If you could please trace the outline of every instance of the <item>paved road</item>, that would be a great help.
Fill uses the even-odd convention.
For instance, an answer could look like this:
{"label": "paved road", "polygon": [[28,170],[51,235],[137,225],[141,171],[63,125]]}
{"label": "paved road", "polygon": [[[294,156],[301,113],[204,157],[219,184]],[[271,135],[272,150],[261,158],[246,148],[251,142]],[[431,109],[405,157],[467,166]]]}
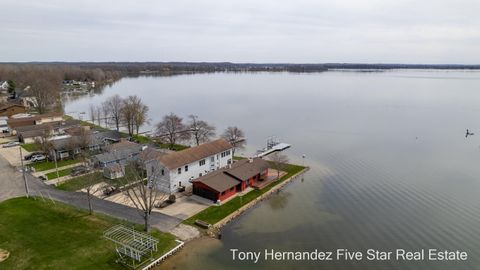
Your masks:
{"label": "paved road", "polygon": [[[34,176],[27,174],[27,181],[31,195],[42,196],[47,199],[49,198],[58,201],[84,209],[88,209],[88,201],[85,193],[77,192],[70,192],[58,190],[44,183]],[[25,195],[25,191],[23,179],[21,173],[10,166],[4,158],[0,156],[0,201]],[[120,219],[127,220],[131,222],[143,224],[143,219],[135,208],[130,207],[94,197],[92,203],[94,211],[109,215]],[[180,219],[156,212],[151,214],[151,226],[156,228],[161,231],[168,232],[181,223]]]}
{"label": "paved road", "polygon": [[20,173],[13,168],[4,157],[0,155],[0,201],[3,201],[7,199],[26,195],[25,194],[25,189],[23,180]]}

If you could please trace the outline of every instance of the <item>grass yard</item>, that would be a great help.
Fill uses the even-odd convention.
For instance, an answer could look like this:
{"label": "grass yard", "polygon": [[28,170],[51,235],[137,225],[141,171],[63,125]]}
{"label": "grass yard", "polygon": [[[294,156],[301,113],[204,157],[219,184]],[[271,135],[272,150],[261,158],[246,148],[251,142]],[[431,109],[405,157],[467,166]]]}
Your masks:
{"label": "grass yard", "polygon": [[88,174],[76,177],[63,182],[56,187],[57,188],[61,190],[70,191],[75,191],[80,190],[90,185],[97,184],[95,183],[106,182],[110,180],[105,178],[104,178],[102,172],[94,172],[93,181],[90,181],[89,177],[92,177],[92,175]]}
{"label": "grass yard", "polygon": [[35,143],[31,143],[27,144],[21,144],[21,147],[26,150],[26,151],[31,152],[41,151],[41,148],[39,144]]}
{"label": "grass yard", "polygon": [[[58,202],[54,204],[50,202],[45,202],[39,199],[16,198],[0,203],[0,248],[10,251],[10,257],[0,264],[0,269],[127,269],[121,265],[115,263],[116,255],[113,244],[102,237],[103,232],[110,227],[124,222],[104,215],[88,215],[85,211],[76,209]],[[175,246],[174,235],[154,231],[150,233],[159,240],[159,251],[154,255],[159,256]],[[137,229],[141,229],[141,225],[137,225]]]}
{"label": "grass yard", "polygon": [[[36,172],[43,171],[53,169],[55,169],[55,162],[47,161],[42,161],[44,162],[39,162],[30,164],[30,166],[34,168]],[[61,160],[57,161],[57,164],[58,168],[69,165],[75,164],[80,162],[80,160],[74,159],[68,159],[64,160]]]}
{"label": "grass yard", "polygon": [[281,183],[295,174],[301,171],[307,167],[296,165],[288,164],[284,170],[288,173],[282,177],[277,181],[274,182],[260,190],[253,190],[248,193],[241,198],[237,196],[226,203],[219,206],[211,206],[191,217],[183,221],[184,224],[193,225],[196,219],[201,220],[207,222],[211,224],[215,224],[235,211],[247,203],[251,202],[251,201],[265,193],[277,185]]}
{"label": "grass yard", "polygon": [[175,151],[179,151],[189,148],[189,146],[182,145],[178,144],[174,144],[172,149],[170,149],[170,144],[166,143],[162,143],[164,144],[159,144],[159,147],[165,149],[169,149]]}
{"label": "grass yard", "polygon": [[[69,169],[59,170],[59,177],[61,177],[65,176],[70,175],[71,172],[71,168],[67,168]],[[48,173],[46,174],[47,180],[49,180],[57,178],[57,174],[54,170],[54,172]]]}

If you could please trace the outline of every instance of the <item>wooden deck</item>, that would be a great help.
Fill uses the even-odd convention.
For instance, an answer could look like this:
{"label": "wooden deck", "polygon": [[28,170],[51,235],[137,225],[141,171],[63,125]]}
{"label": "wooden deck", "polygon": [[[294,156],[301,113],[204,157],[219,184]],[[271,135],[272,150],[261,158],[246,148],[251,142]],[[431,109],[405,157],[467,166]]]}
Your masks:
{"label": "wooden deck", "polygon": [[[255,181],[255,182],[252,186],[253,188],[258,189],[263,189],[264,187],[277,180],[277,170],[272,169],[268,169],[268,178],[262,181]],[[282,171],[280,173],[279,179],[280,178],[287,174],[286,172]]]}

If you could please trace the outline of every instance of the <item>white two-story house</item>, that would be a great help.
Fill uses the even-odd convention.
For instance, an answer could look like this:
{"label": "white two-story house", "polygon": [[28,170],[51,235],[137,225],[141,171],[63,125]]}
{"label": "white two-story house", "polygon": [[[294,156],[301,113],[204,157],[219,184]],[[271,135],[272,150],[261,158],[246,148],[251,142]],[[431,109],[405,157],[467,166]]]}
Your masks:
{"label": "white two-story house", "polygon": [[167,193],[174,193],[181,187],[190,187],[193,180],[232,163],[232,158],[233,148],[231,144],[223,139],[218,139],[213,141],[206,143],[180,151],[167,153],[152,149],[147,148],[139,157],[144,163],[148,178],[153,180],[160,190]]}

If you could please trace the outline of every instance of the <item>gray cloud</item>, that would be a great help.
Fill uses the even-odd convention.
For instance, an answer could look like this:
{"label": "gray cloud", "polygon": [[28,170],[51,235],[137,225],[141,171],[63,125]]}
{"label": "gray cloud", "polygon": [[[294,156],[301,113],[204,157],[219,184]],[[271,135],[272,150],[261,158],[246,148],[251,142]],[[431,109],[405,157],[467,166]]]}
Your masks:
{"label": "gray cloud", "polygon": [[0,31],[2,38],[0,45],[0,61],[223,61],[246,62],[365,62],[424,63],[480,63],[480,17],[475,14],[480,8],[480,1],[468,0],[447,1],[443,0],[405,1],[397,0],[346,0],[324,1],[302,0],[251,0],[155,1],[151,0],[137,1],[110,0],[102,1],[85,0],[76,2],[51,0],[40,1],[22,0],[3,0],[1,4]]}

